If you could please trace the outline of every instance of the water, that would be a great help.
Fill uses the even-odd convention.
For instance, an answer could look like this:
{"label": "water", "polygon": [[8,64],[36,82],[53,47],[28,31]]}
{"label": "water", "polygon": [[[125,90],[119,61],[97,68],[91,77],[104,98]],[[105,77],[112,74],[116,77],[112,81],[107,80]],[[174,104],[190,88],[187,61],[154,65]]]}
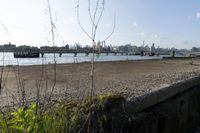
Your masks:
{"label": "water", "polygon": [[[7,52],[5,53],[0,53],[0,65],[3,65],[3,61],[5,66],[12,65],[34,65],[49,64],[53,64],[54,62],[54,54],[44,54],[44,58],[14,58],[14,57],[12,52]],[[112,54],[109,54],[108,56],[105,54],[101,54],[100,56],[96,56],[95,54],[95,61],[99,62],[108,61],[116,61],[135,60],[143,60],[158,59],[162,59],[162,57],[160,56],[150,57],[152,56],[143,56],[125,55],[119,55],[117,54],[116,56]],[[77,63],[86,62],[90,62],[92,58],[92,54],[89,54],[89,56],[85,56],[85,55],[86,54],[82,53],[77,54],[77,57],[74,57],[74,54],[66,53],[67,54],[62,54],[62,57],[59,57],[59,54],[55,54],[56,58],[56,62],[57,64],[68,63]]]}

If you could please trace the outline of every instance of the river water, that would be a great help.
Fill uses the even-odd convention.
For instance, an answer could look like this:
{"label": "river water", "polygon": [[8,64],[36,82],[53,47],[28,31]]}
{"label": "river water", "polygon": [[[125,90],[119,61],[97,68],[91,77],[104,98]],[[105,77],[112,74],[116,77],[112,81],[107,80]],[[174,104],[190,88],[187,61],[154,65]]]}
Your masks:
{"label": "river water", "polygon": [[[0,53],[0,63],[1,67],[4,63],[5,66],[10,65],[34,65],[49,64],[53,64],[54,62],[54,54],[44,54],[44,57],[42,58],[14,58],[13,53],[11,52],[8,52],[4,53]],[[110,54],[108,56],[105,54],[100,54],[100,56],[96,56],[95,54],[95,61],[99,62],[110,61],[116,61],[135,60],[145,60],[158,59],[162,59],[162,56],[153,56],[155,57],[149,56],[140,56],[128,55],[124,55],[116,54],[118,55]],[[89,54],[89,56],[87,56],[83,53],[81,53],[77,54],[77,57],[74,57],[74,54],[66,53],[68,54],[62,54],[62,57],[59,57],[59,54],[55,54],[56,63],[58,64],[67,63],[77,63],[86,62],[90,62],[92,58],[92,54]]]}

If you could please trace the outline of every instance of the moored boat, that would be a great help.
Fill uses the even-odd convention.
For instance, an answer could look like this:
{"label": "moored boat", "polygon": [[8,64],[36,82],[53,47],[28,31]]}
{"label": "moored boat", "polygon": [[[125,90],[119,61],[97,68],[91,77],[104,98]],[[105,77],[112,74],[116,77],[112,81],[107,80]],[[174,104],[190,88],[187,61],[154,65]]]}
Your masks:
{"label": "moored boat", "polygon": [[39,57],[40,53],[38,52],[32,52],[28,51],[30,52],[26,52],[22,51],[24,52],[16,51],[18,52],[14,52],[14,58],[39,58],[40,56]]}
{"label": "moored boat", "polygon": [[38,48],[34,47],[21,46],[17,48],[14,52],[14,58],[39,58],[40,56],[40,52]]}

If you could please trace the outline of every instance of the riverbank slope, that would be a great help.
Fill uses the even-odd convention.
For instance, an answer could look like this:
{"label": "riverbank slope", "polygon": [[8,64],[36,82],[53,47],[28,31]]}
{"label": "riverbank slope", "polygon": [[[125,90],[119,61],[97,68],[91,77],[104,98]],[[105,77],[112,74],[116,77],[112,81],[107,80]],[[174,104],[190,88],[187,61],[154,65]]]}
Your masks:
{"label": "riverbank slope", "polygon": [[[111,93],[119,93],[127,98],[131,98],[139,96],[156,90],[164,86],[175,83],[175,82],[188,79],[192,77],[199,76],[200,72],[200,59],[185,59],[183,60],[159,60],[137,61],[104,62],[95,63],[95,71],[94,75],[95,91],[96,94]],[[90,87],[91,81],[90,77],[91,65],[90,63],[81,63],[79,64],[62,64],[56,65],[56,83],[54,88],[55,79],[54,74],[54,65],[36,66],[20,66],[22,67],[13,66],[5,67],[3,75],[3,87],[2,91],[1,98],[3,102],[0,104],[6,104],[15,102],[20,99],[18,98],[23,90],[25,94],[25,99],[31,99],[35,97],[39,88],[41,96],[48,95],[53,91],[54,99],[61,99],[67,97],[84,98],[88,93]]]}

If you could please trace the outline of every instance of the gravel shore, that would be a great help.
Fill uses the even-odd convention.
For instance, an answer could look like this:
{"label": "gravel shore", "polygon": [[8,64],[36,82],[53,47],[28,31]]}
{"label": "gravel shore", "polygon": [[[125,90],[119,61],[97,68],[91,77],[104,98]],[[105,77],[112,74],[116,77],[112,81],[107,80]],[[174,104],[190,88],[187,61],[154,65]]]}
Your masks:
{"label": "gravel shore", "polygon": [[[94,75],[95,91],[96,94],[113,93],[117,93],[122,95],[127,98],[135,97],[151,92],[161,88],[164,86],[172,84],[176,82],[188,79],[200,75],[200,59],[186,59],[182,60],[159,60],[137,61],[106,62],[101,62],[95,63],[95,71]],[[25,99],[31,99],[35,97],[38,89],[40,91],[40,95],[44,96],[49,94],[52,92],[54,96],[54,99],[61,99],[67,97],[84,98],[87,94],[90,87],[91,81],[90,75],[91,65],[90,63],[82,63],[78,64],[60,64],[56,66],[56,83],[54,88],[54,65],[34,66],[23,66],[19,67],[15,66],[11,66],[5,67],[3,74],[3,88],[1,94],[1,105],[10,104],[19,101],[19,95],[20,97],[23,91]]]}

